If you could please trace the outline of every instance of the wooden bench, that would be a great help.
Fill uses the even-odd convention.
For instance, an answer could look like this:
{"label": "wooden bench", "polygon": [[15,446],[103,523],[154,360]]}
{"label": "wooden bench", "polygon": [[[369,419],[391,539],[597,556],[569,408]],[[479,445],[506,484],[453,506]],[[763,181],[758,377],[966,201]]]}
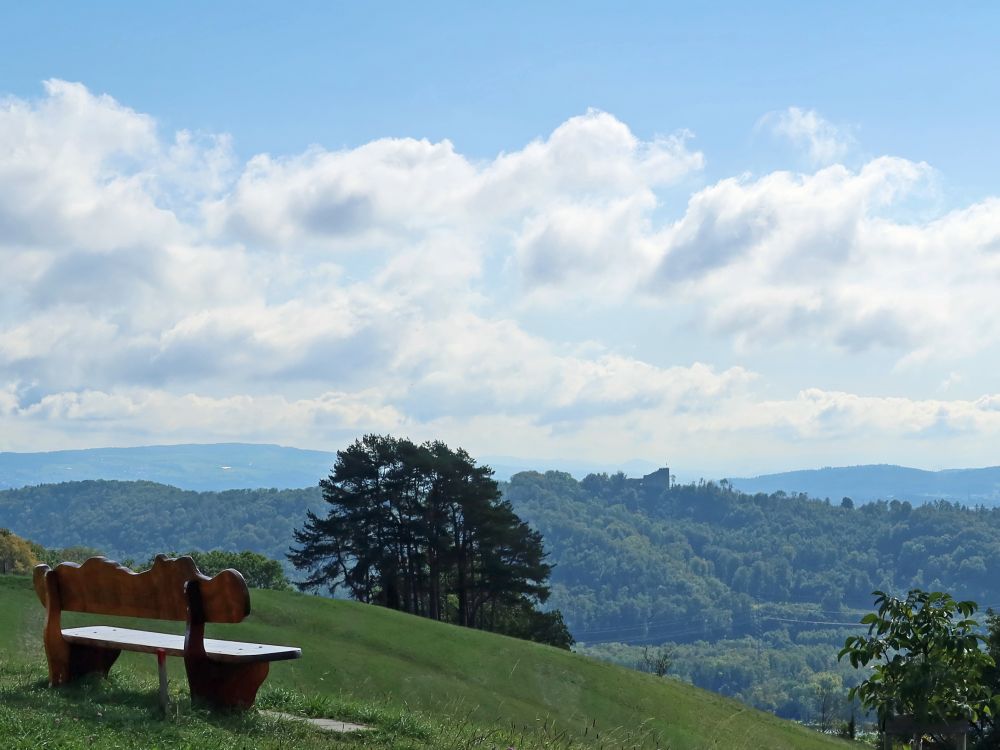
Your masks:
{"label": "wooden bench", "polygon": [[[245,708],[252,705],[272,661],[299,658],[302,650],[294,647],[205,639],[205,623],[238,623],[250,614],[249,592],[241,573],[228,569],[211,578],[200,573],[191,557],[169,558],[159,554],[150,570],[136,573],[102,557],[90,558],[81,565],[65,562],[52,569],[46,564],[34,568],[34,588],[47,612],[44,637],[51,686],[61,685],[92,673],[107,674],[122,650],[158,653],[162,668],[163,654],[183,656],[192,699],[225,708]],[[61,629],[61,613],[67,611],[187,622],[185,636],[106,626],[96,626]]]}

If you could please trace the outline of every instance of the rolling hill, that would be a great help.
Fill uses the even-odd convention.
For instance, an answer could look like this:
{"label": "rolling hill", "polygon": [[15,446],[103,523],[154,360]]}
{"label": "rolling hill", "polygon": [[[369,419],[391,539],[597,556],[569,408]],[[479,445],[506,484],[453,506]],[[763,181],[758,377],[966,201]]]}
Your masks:
{"label": "rolling hill", "polygon": [[[292,593],[253,591],[254,614],[241,625],[216,627],[215,636],[300,645],[303,659],[274,665],[267,686],[270,691],[285,689],[306,695],[321,694],[380,701],[405,711],[416,711],[446,725],[457,721],[479,727],[526,727],[529,734],[559,726],[560,748],[570,740],[592,747],[744,748],[748,750],[819,749],[852,746],[749,708],[737,702],[670,679],[660,679],[553,648],[426,620],[371,606]],[[41,640],[43,613],[27,578],[0,577],[0,681],[9,679],[11,664],[27,664],[40,680],[45,672]],[[119,664],[142,675],[153,675],[156,660],[139,654],[124,654]],[[183,683],[183,665],[179,659],[170,659],[171,683]],[[29,689],[0,685],[10,699]],[[65,622],[66,627],[94,620],[79,614]],[[42,743],[46,728],[33,738]]]}

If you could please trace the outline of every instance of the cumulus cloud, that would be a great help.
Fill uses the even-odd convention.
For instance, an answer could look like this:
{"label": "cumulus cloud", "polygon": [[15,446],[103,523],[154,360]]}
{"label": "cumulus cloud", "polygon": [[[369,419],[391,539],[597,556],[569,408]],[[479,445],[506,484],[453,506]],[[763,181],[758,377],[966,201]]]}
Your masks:
{"label": "cumulus cloud", "polygon": [[[739,367],[717,374],[708,366],[660,368],[604,350],[584,355],[523,331],[515,321],[475,311],[489,302],[489,289],[478,285],[485,259],[528,247],[553,208],[548,233],[571,232],[574,217],[608,216],[613,226],[635,225],[656,203],[651,191],[701,167],[701,155],[687,150],[685,134],[642,142],[611,115],[595,111],[569,120],[547,137],[485,163],[467,159],[449,144],[390,138],[336,153],[316,148],[295,157],[256,156],[236,172],[227,136],[161,135],[153,119],[79,85],[51,80],[39,101],[8,100],[0,113],[0,126],[14,148],[0,155],[6,190],[0,194],[0,213],[11,230],[0,243],[17,295],[7,297],[0,341],[4,417],[20,424],[62,426],[71,433],[86,423],[133,434],[147,427],[165,435],[294,433],[315,436],[322,421],[342,429],[387,428],[418,420],[512,412],[543,422],[582,420],[589,414],[709,398],[745,378]],[[581,261],[604,252],[617,233],[605,231],[603,241],[581,251],[569,236],[562,249]],[[578,273],[571,258],[553,280]]]}
{"label": "cumulus cloud", "polygon": [[[954,401],[872,397],[799,385],[791,397],[775,395],[770,373],[740,364],[742,354],[799,346],[855,358],[888,351],[900,371],[935,363],[971,356],[1000,342],[1000,205],[994,198],[932,218],[903,221],[896,210],[934,180],[929,165],[888,156],[851,169],[835,163],[805,174],[778,172],[693,184],[705,161],[686,131],[644,140],[611,114],[589,110],[518,149],[481,160],[461,153],[449,141],[382,139],[348,149],[257,156],[238,164],[226,134],[162,133],[153,118],[77,84],[51,80],[38,100],[9,98],[0,103],[0,253],[5,289],[0,301],[0,450],[179,440],[248,439],[325,446],[365,430],[390,430],[451,440],[492,452],[694,456],[694,450],[731,452],[734,445],[792,445],[866,433],[929,439],[929,435],[995,435],[998,397]],[[640,308],[677,347],[631,349],[614,338],[556,338],[530,317],[600,310],[632,326],[630,314]],[[791,110],[773,121],[827,163],[845,143],[814,113]],[[684,347],[697,336],[706,342],[693,357]]]}
{"label": "cumulus cloud", "polygon": [[687,149],[688,132],[641,142],[619,119],[594,109],[559,126],[548,138],[535,140],[518,151],[501,154],[491,161],[476,162],[456,152],[452,143],[410,139],[383,139],[352,149],[332,152],[316,147],[297,157],[281,158],[262,155],[251,160],[230,193],[205,206],[210,226],[217,236],[232,237],[256,247],[277,248],[295,245],[332,251],[401,250],[433,235],[457,237],[468,245],[487,251],[499,242],[503,253],[510,237],[517,238],[517,270],[528,287],[601,274],[607,264],[650,255],[643,228],[656,204],[655,189],[674,183],[703,166],[703,155]]}
{"label": "cumulus cloud", "polygon": [[768,127],[774,134],[786,138],[795,146],[802,149],[814,164],[823,165],[832,163],[846,155],[853,141],[852,136],[823,118],[814,110],[804,110],[798,107],[793,106],[783,111],[769,113],[762,118],[757,127]]}
{"label": "cumulus cloud", "polygon": [[703,329],[727,337],[740,348],[805,344],[856,353],[881,348],[896,353],[901,363],[914,356],[920,361],[970,355],[997,341],[998,298],[990,291],[1000,277],[996,247],[1000,218],[994,199],[926,221],[903,221],[891,217],[899,203],[921,193],[934,176],[928,164],[882,156],[854,171],[838,164],[810,174],[776,172],[758,177],[728,178],[692,194],[685,214],[663,233],[664,240],[657,266],[645,285],[646,292],[671,300],[680,295],[703,311]]}
{"label": "cumulus cloud", "polygon": [[567,351],[542,338],[528,334],[511,321],[490,321],[468,314],[461,318],[432,323],[402,346],[396,368],[406,375],[407,386],[400,397],[409,412],[426,421],[441,413],[470,416],[483,413],[517,414],[539,423],[578,423],[596,414],[615,413],[623,415],[636,410],[676,411],[702,408],[709,403],[719,404],[753,380],[753,374],[738,366],[719,372],[704,364],[659,368],[637,359],[604,351]]}
{"label": "cumulus cloud", "polygon": [[182,239],[186,229],[156,198],[172,195],[177,182],[189,182],[192,164],[201,170],[226,158],[227,141],[214,139],[207,149],[193,142],[188,134],[181,134],[171,147],[161,141],[154,119],[122,105],[107,95],[94,95],[81,84],[54,80],[45,82],[45,98],[32,102],[11,98],[0,101],[0,177],[0,227],[7,245],[42,247],[54,252],[85,249],[96,253],[123,247],[150,249],[151,237],[160,242]]}

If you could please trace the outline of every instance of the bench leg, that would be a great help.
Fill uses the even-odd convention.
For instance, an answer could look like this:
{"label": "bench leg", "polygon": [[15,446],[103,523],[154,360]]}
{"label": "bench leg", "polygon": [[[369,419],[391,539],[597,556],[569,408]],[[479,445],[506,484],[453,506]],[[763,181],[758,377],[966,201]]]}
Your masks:
{"label": "bench leg", "polygon": [[46,566],[40,568],[44,573],[43,583],[46,595],[46,618],[43,639],[49,670],[49,685],[53,687],[73,681],[85,675],[97,672],[105,677],[120,654],[120,650],[109,648],[101,648],[70,643],[63,637],[61,627],[61,601],[56,573]]}
{"label": "bench leg", "polygon": [[53,687],[71,682],[87,675],[97,673],[107,678],[110,669],[120,655],[120,649],[99,648],[77,644],[66,643],[64,648],[51,650],[47,649],[47,653],[49,668],[49,684]]}
{"label": "bench leg", "polygon": [[88,674],[99,673],[105,678],[122,652],[118,649],[102,648],[87,646],[79,644],[70,644],[70,671],[72,680]]}
{"label": "bench leg", "polygon": [[209,704],[216,708],[235,709],[244,709],[253,706],[259,688],[267,676],[269,669],[269,661],[240,664],[217,662],[206,659],[185,658],[185,664],[192,700]]}

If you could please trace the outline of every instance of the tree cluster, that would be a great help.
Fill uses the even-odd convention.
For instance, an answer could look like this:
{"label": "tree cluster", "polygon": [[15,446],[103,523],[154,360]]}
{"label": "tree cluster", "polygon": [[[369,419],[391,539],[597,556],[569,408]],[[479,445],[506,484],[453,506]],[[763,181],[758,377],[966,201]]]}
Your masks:
{"label": "tree cluster", "polygon": [[[235,569],[243,576],[248,588],[282,590],[291,590],[291,585],[280,562],[251,551],[234,552],[223,550],[211,550],[209,551],[191,551],[184,553],[171,552],[166,554],[170,557],[177,557],[183,555],[192,557],[200,572],[207,576],[211,577],[226,569]],[[151,568],[156,556],[152,556],[141,568],[146,569]]]}
{"label": "tree cluster", "polygon": [[38,562],[35,547],[32,543],[18,536],[5,528],[0,528],[0,574],[23,575],[30,573],[34,565]]}
{"label": "tree cluster", "polygon": [[293,533],[296,544],[287,556],[298,569],[308,571],[308,577],[299,585],[304,589],[344,589],[354,599],[460,625],[506,633],[567,647],[572,641],[558,612],[541,612],[538,608],[549,596],[547,581],[553,567],[547,563],[541,535],[520,519],[503,497],[489,467],[479,465],[463,450],[453,450],[440,441],[421,444],[390,436],[367,435],[338,453],[332,473],[319,484],[329,511],[324,517],[308,511],[305,525]]}

